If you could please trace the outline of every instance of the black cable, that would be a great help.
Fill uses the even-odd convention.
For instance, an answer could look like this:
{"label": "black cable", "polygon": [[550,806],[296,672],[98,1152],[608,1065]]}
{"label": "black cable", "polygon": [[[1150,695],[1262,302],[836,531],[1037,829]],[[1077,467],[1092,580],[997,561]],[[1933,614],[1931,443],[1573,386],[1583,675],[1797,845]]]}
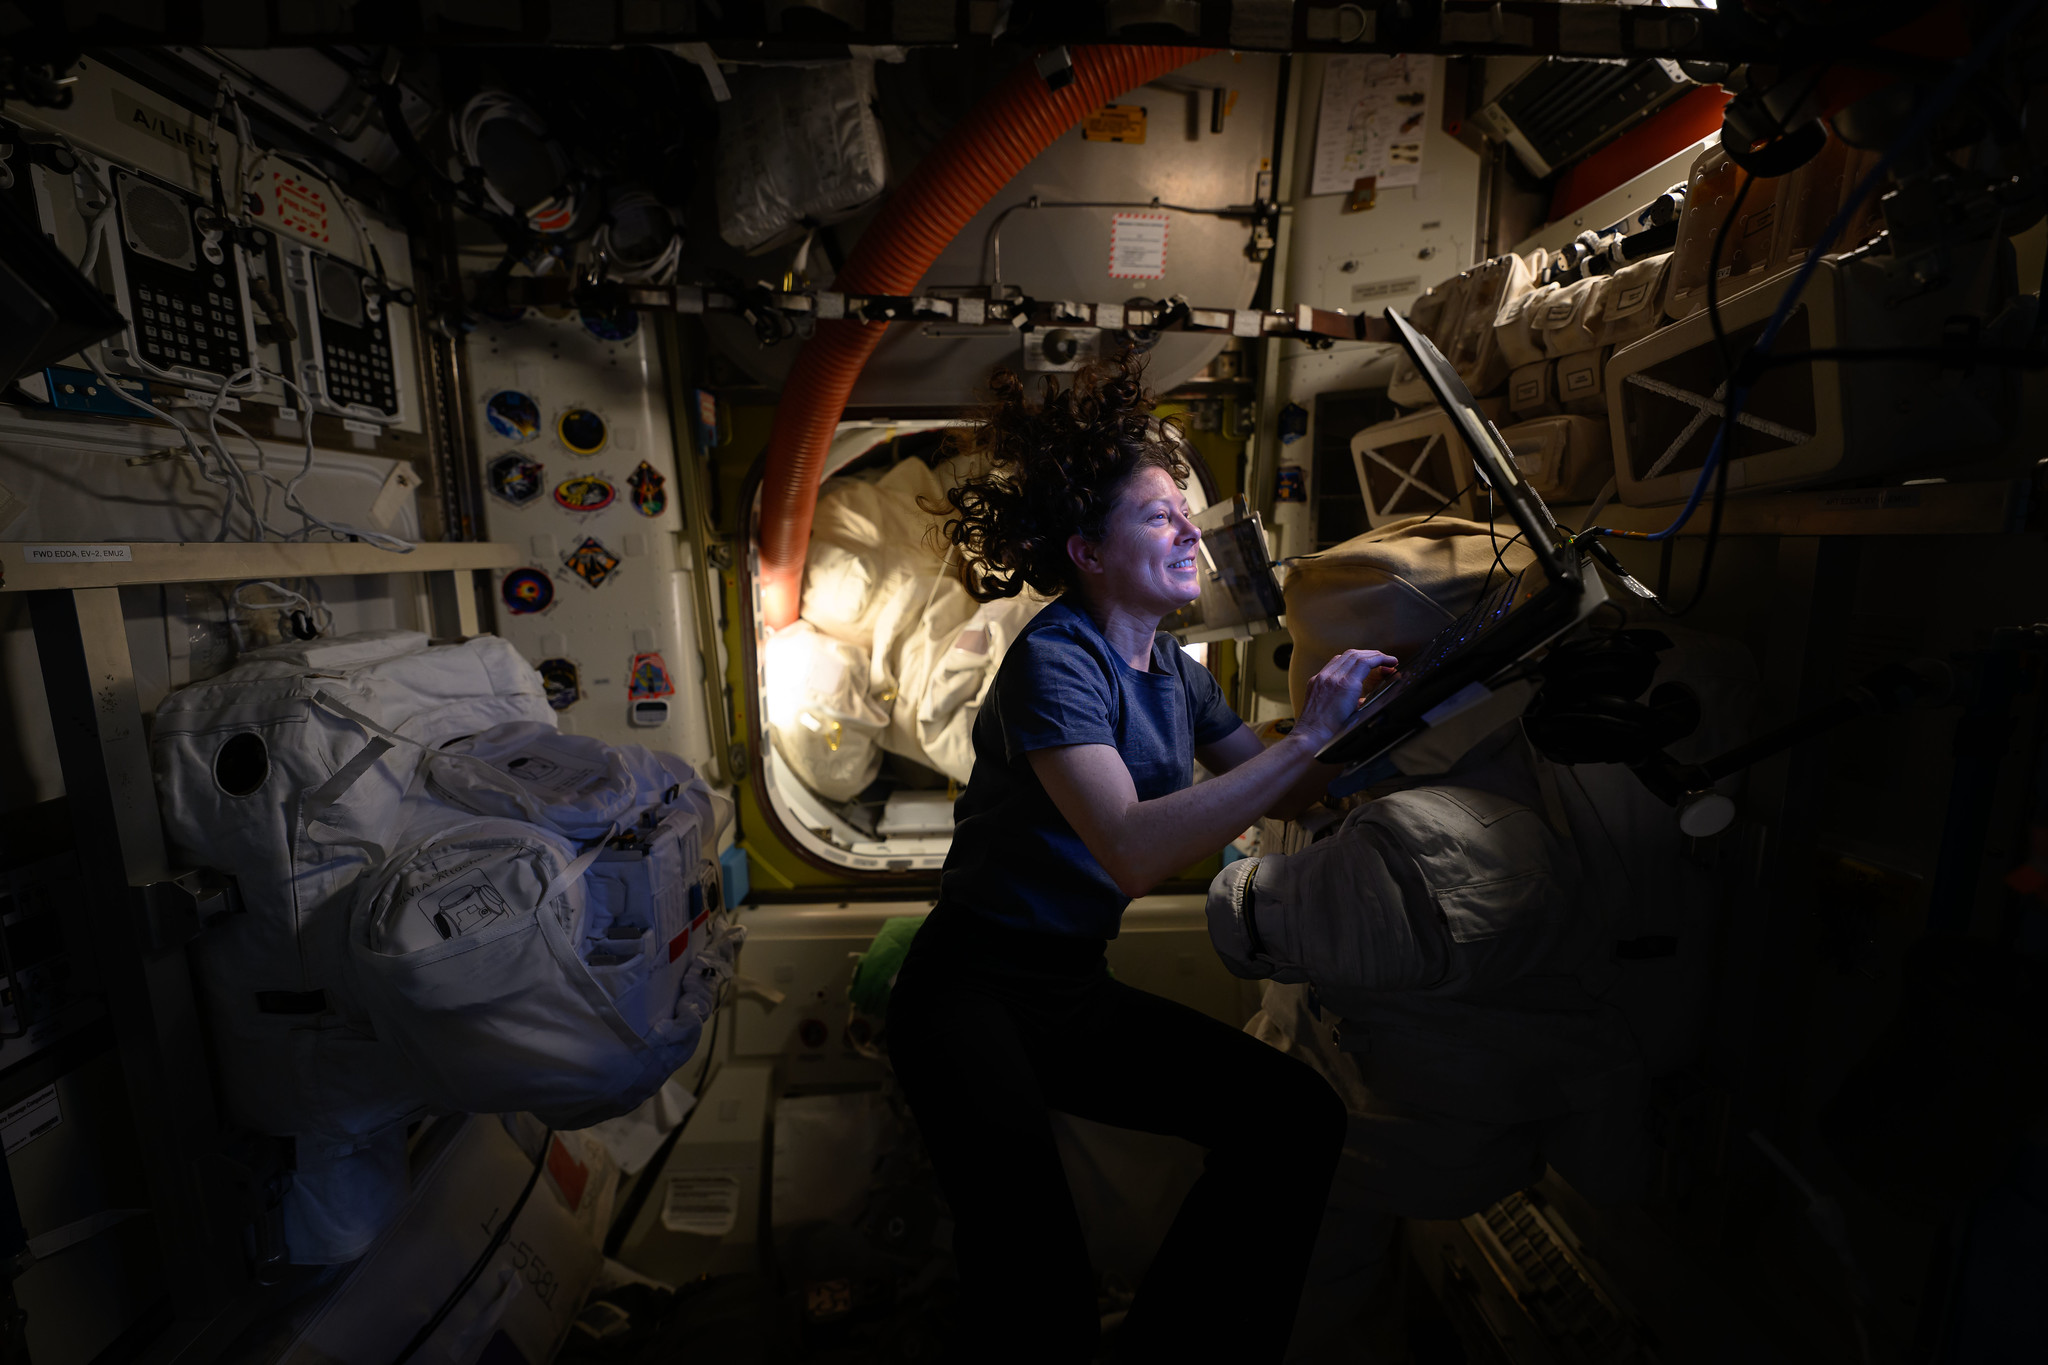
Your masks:
{"label": "black cable", "polygon": [[1487,485],[1488,498],[1487,521],[1489,540],[1494,552],[1493,564],[1489,568],[1480,588],[1478,596],[1482,601],[1490,586],[1493,574],[1496,569],[1504,569],[1501,560],[1501,550],[1497,538],[1495,501],[1491,484]]}
{"label": "black cable", "polygon": [[1442,501],[1430,512],[1422,518],[1423,523],[1432,520],[1459,499],[1476,487],[1479,481],[1476,475],[1473,481],[1453,493]]}
{"label": "black cable", "polygon": [[1728,212],[1717,229],[1711,247],[1706,280],[1706,312],[1729,387],[1727,392],[1732,393],[1737,360],[1720,315],[1718,292],[1719,267],[1727,240],[1755,178],[1744,171],[1744,178],[1737,190]]}
{"label": "black cable", "polygon": [[[1732,404],[1738,361],[1721,318],[1717,285],[1721,258],[1730,232],[1755,178],[1746,171],[1726,217],[1717,229],[1711,248],[1706,286],[1706,313],[1724,369],[1723,404],[1723,424],[1733,416]],[[1728,430],[1724,436],[1725,450],[1714,471],[1714,486],[1708,531],[1692,596],[1684,607],[1666,612],[1675,618],[1685,616],[1698,607],[1705,597],[1715,557],[1726,502],[1729,466],[1733,463],[1736,430]],[[1674,538],[1664,542],[1668,551]]]}
{"label": "black cable", "polygon": [[482,1251],[463,1278],[393,1360],[392,1365],[405,1365],[428,1340],[480,1277],[490,1260],[502,1246],[533,1192],[544,1168],[555,1130],[548,1128],[544,1132],[533,1168],[519,1196]]}

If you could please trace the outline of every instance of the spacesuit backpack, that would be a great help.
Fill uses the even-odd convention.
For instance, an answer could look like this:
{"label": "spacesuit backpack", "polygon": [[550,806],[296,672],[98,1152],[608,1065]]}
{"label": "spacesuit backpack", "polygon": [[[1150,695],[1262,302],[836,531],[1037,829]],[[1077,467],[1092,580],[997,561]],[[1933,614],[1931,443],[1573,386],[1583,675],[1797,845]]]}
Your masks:
{"label": "spacesuit backpack", "polygon": [[547,725],[514,722],[425,754],[398,824],[399,840],[381,864],[362,879],[349,916],[351,979],[380,1037],[392,1040],[411,1059],[435,1105],[473,1112],[530,1111],[556,1127],[578,1128],[632,1109],[691,1056],[730,965],[737,931],[718,928],[711,917],[720,907],[716,868],[707,850],[723,822],[717,799],[686,763],[672,756],[558,733]]}

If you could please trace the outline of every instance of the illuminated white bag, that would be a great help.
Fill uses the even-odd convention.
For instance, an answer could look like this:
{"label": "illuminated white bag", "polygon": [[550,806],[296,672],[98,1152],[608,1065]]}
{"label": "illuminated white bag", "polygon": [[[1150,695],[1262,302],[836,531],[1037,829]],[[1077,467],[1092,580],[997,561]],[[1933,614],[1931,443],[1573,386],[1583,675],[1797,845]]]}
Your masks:
{"label": "illuminated white bag", "polygon": [[842,801],[855,797],[876,779],[881,767],[882,751],[877,738],[889,722],[888,710],[869,696],[870,661],[866,650],[821,632],[810,621],[801,619],[771,636],[762,649],[762,667],[767,696],[765,719],[773,747],[808,789],[828,799]]}

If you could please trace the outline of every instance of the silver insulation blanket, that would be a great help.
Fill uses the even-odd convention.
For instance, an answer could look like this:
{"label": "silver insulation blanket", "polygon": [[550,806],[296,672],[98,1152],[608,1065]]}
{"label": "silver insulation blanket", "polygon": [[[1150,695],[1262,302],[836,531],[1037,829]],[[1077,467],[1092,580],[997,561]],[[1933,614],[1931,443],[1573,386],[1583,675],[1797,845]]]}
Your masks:
{"label": "silver insulation blanket", "polygon": [[885,142],[873,105],[875,92],[872,61],[858,59],[816,67],[746,69],[732,76],[733,101],[721,108],[720,152],[715,185],[721,236],[732,246],[753,255],[789,243],[808,227],[841,221],[877,199],[886,184]]}

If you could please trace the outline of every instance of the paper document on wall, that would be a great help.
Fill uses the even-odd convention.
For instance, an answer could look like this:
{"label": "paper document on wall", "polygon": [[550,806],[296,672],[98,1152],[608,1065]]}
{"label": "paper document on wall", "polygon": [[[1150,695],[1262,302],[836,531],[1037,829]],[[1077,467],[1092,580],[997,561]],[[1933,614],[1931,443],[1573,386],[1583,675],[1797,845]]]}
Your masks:
{"label": "paper document on wall", "polygon": [[1311,194],[1348,193],[1361,177],[1375,177],[1378,189],[1417,185],[1420,173],[1433,59],[1418,55],[1333,56],[1326,65],[1320,105]]}
{"label": "paper document on wall", "polygon": [[740,1201],[740,1174],[730,1170],[713,1170],[670,1176],[659,1219],[666,1230],[720,1238],[730,1234],[736,1226]]}

